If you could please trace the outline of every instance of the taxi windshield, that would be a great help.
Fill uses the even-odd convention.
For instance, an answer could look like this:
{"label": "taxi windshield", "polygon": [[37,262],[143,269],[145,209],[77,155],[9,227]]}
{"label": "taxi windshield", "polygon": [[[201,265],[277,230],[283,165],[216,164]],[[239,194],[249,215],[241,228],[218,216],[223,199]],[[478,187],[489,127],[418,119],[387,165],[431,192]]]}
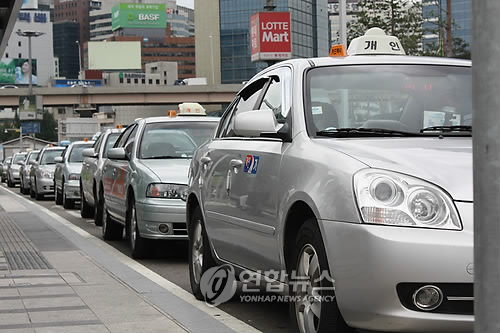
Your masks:
{"label": "taxi windshield", "polygon": [[195,149],[207,140],[213,133],[217,124],[216,122],[210,122],[177,122],[155,123],[149,124],[145,127],[141,141],[139,153],[139,158],[146,159],[179,158],[191,158]]}
{"label": "taxi windshield", "polygon": [[471,130],[472,120],[472,85],[471,68],[458,66],[378,64],[374,65],[362,65],[327,67],[320,67],[310,70],[307,75],[306,94],[307,101],[306,116],[309,134],[313,136],[324,133],[353,129],[361,129],[365,132],[370,129],[379,129],[401,133],[420,133],[430,128],[465,128]]}
{"label": "taxi windshield", "polygon": [[82,154],[84,149],[93,147],[91,143],[87,144],[76,145],[72,148],[68,161],[71,163],[82,163],[84,159],[83,155]]}
{"label": "taxi windshield", "polygon": [[24,160],[26,154],[17,154],[14,158],[13,164],[17,164],[19,162]]}
{"label": "taxi windshield", "polygon": [[54,160],[56,159],[54,158],[61,156],[63,151],[65,150],[60,149],[62,150],[57,149],[59,150],[49,150],[45,151],[41,157],[41,159],[40,164],[43,165],[52,164],[56,164]]}

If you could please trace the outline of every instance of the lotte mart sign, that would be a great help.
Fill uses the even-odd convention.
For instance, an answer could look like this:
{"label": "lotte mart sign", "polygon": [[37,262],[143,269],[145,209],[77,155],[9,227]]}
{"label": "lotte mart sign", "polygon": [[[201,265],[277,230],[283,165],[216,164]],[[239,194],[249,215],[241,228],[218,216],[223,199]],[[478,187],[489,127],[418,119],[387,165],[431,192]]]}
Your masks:
{"label": "lotte mart sign", "polygon": [[291,58],[291,35],[290,12],[260,12],[251,16],[250,21],[251,57],[252,62],[271,60],[283,60]]}

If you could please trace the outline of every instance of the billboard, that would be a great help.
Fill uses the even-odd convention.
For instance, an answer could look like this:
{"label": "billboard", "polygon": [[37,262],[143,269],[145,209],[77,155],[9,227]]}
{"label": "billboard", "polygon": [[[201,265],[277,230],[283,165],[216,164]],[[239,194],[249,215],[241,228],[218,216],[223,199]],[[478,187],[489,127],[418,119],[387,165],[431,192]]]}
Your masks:
{"label": "billboard", "polygon": [[38,9],[38,0],[23,0],[23,4],[21,8],[22,9]]}
{"label": "billboard", "polygon": [[[29,63],[28,59],[24,59],[20,58],[19,59],[3,58],[0,62],[0,84],[10,84],[29,85]],[[32,82],[33,86],[37,84],[37,63],[35,59],[32,60],[33,65]]]}
{"label": "billboard", "polygon": [[122,3],[112,7],[112,30],[114,31],[120,28],[166,28],[166,8],[165,4],[132,4]]}
{"label": "billboard", "polygon": [[58,87],[70,87],[79,86],[94,87],[98,87],[102,86],[102,80],[88,79],[57,79],[53,81],[53,86]]}
{"label": "billboard", "polygon": [[291,58],[291,35],[290,12],[260,12],[251,16],[250,21],[251,58],[252,62],[271,60],[283,60]]}
{"label": "billboard", "polygon": [[88,42],[88,50],[89,70],[141,70],[141,43],[138,41],[127,41],[113,42],[108,41],[104,42]]}

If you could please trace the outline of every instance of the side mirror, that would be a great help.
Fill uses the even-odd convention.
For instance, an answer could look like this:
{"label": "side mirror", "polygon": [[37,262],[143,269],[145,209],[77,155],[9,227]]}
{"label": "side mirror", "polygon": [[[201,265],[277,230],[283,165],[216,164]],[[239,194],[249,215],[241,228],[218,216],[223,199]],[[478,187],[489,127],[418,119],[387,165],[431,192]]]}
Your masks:
{"label": "side mirror", "polygon": [[20,161],[16,163],[21,166],[25,164],[24,163],[23,161]]}
{"label": "side mirror", "polygon": [[107,156],[110,159],[121,160],[125,160],[127,159],[126,154],[126,152],[124,148],[113,148],[109,149]]}
{"label": "side mirror", "polygon": [[97,153],[95,152],[93,148],[87,148],[82,151],[83,158],[84,157],[88,157],[95,158],[97,157]]}
{"label": "side mirror", "polygon": [[57,163],[62,163],[63,161],[63,157],[61,156],[57,156],[59,157],[55,157],[54,162]]}

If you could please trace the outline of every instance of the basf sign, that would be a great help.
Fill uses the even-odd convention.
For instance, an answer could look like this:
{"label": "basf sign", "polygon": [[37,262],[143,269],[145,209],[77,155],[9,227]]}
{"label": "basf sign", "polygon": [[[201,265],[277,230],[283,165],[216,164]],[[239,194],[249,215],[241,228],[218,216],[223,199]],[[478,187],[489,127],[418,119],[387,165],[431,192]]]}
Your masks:
{"label": "basf sign", "polygon": [[290,12],[260,12],[251,16],[250,20],[251,54],[251,62],[271,60],[283,60],[291,58],[291,35]]}
{"label": "basf sign", "polygon": [[120,28],[166,28],[166,8],[165,4],[134,4],[122,3],[114,6],[112,9],[112,30],[114,31]]}

